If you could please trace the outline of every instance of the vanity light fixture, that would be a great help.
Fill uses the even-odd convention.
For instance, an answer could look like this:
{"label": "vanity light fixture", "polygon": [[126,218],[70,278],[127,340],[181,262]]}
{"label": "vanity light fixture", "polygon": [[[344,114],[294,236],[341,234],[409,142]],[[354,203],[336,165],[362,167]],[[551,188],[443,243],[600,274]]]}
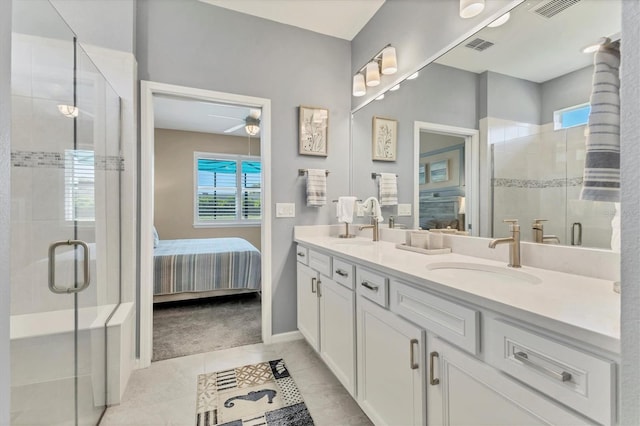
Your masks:
{"label": "vanity light fixture", "polygon": [[506,23],[510,18],[510,12],[508,12],[503,15],[486,26],[493,28],[498,27]]}
{"label": "vanity light fixture", "polygon": [[367,87],[374,87],[380,85],[381,81],[381,75],[390,75],[396,73],[398,69],[396,50],[392,45],[387,45],[366,63],[367,64],[360,68],[353,77],[352,94],[355,97],[365,96]]}
{"label": "vanity light fixture", "polygon": [[415,79],[419,76],[419,72],[416,72],[414,73],[408,77],[407,76],[407,80],[411,80]]}
{"label": "vanity light fixture", "polygon": [[606,44],[611,42],[611,39],[607,37],[601,37],[598,41],[597,43],[588,46],[583,49],[582,50],[583,53],[587,53],[587,54],[596,52],[602,45]]}
{"label": "vanity light fixture", "polygon": [[460,17],[464,19],[472,18],[480,14],[484,10],[485,4],[485,0],[460,0],[460,4],[459,11]]}
{"label": "vanity light fixture", "polygon": [[381,100],[385,98],[385,94],[384,93],[375,98],[375,100]]}
{"label": "vanity light fixture", "polygon": [[400,84],[398,84],[389,89],[391,91],[396,91],[400,88]]}
{"label": "vanity light fixture", "polygon": [[374,87],[380,85],[380,75],[379,70],[378,63],[374,61],[367,63],[366,70],[366,86],[370,87]]}
{"label": "vanity light fixture", "polygon": [[365,79],[363,75],[359,73],[353,76],[353,96],[356,97],[364,96],[366,93]]}
{"label": "vanity light fixture", "polygon": [[79,112],[78,108],[72,105],[68,105],[60,104],[57,106],[60,113],[69,118],[73,118],[77,117]]}

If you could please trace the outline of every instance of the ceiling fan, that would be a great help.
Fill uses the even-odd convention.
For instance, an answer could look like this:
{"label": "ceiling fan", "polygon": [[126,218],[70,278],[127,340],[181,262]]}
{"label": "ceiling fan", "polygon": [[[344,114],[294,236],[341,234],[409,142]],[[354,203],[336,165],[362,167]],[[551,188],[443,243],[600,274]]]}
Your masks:
{"label": "ceiling fan", "polygon": [[209,116],[223,118],[233,120],[241,121],[242,122],[229,128],[223,131],[225,133],[231,133],[241,128],[241,127],[245,127],[245,131],[251,136],[255,136],[259,132],[260,128],[260,123],[261,109],[250,109],[249,115],[243,119],[235,117],[230,117],[217,115],[213,115],[209,114]]}

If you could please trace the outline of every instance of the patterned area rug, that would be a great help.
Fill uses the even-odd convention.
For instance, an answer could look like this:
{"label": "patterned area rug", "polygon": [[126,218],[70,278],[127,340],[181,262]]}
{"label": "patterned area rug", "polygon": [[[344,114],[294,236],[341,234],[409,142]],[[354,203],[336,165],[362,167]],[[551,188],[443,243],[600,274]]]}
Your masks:
{"label": "patterned area rug", "polygon": [[289,373],[282,359],[244,366],[228,370],[198,375],[198,392],[196,426],[222,425],[227,426],[256,426],[260,425],[297,426],[314,425],[313,421],[295,383]]}

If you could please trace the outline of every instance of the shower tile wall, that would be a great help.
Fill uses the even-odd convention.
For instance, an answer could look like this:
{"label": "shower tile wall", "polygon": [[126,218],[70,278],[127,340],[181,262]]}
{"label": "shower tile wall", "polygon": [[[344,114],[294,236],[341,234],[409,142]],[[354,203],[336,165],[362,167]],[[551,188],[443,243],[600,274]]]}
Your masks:
{"label": "shower tile wall", "polygon": [[518,218],[522,226],[521,238],[525,241],[532,241],[533,237],[530,225],[534,219],[547,219],[544,225],[545,234],[558,236],[563,244],[571,244],[571,223],[580,222],[583,226],[583,246],[609,248],[611,233],[611,221],[614,211],[613,203],[602,203],[579,200],[585,156],[584,126],[558,131],[553,131],[553,124],[535,125],[491,118],[488,120],[489,138],[493,151],[493,189],[494,211],[493,218],[494,236],[507,236],[508,230],[502,219]]}

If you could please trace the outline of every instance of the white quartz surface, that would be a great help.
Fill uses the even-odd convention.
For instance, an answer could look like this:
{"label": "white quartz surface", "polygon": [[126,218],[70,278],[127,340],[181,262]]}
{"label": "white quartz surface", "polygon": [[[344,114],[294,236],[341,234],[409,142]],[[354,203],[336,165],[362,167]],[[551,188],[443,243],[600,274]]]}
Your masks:
{"label": "white quartz surface", "polygon": [[506,269],[506,260],[501,262],[458,254],[427,255],[396,249],[395,243],[383,241],[367,244],[370,239],[360,238],[346,240],[335,237],[309,234],[305,235],[296,234],[295,240],[308,247],[332,252],[341,257],[425,287],[540,326],[615,353],[620,352],[620,295],[612,291],[612,281],[523,266],[520,271],[538,278],[541,283],[533,284],[520,282],[512,283],[502,279],[493,280],[488,274],[478,274],[478,279],[470,280],[468,272],[456,277],[455,271],[429,270],[427,265],[444,262],[460,262],[490,265]]}

